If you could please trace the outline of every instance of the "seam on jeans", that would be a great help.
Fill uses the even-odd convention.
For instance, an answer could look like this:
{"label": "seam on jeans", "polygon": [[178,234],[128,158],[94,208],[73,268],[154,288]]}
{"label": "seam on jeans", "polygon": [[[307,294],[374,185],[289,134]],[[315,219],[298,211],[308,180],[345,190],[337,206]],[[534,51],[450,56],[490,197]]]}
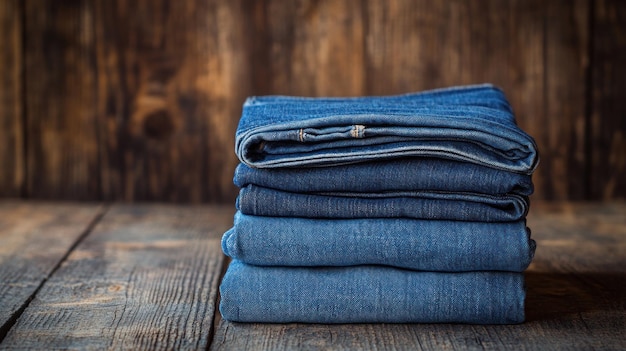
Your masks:
{"label": "seam on jeans", "polygon": [[304,142],[304,130],[301,128],[299,131],[299,138],[300,142]]}

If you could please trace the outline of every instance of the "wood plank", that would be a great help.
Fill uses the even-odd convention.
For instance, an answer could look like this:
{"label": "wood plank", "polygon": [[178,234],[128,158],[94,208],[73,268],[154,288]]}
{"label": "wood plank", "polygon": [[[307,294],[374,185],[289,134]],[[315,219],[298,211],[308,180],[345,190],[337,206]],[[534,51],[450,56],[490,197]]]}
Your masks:
{"label": "wood plank", "polygon": [[95,122],[95,89],[92,6],[90,0],[61,1],[47,0],[25,0],[25,88],[27,145],[26,150],[27,167],[26,196],[36,198],[79,200],[96,200],[100,199],[98,149],[98,133]]}
{"label": "wood plank", "polygon": [[592,94],[592,105],[590,126],[591,138],[589,151],[591,159],[590,170],[591,174],[590,185],[591,198],[599,200],[616,199],[626,199],[626,106],[624,102],[626,98],[626,67],[624,63],[626,59],[626,3],[618,0],[599,0],[593,2],[595,6],[593,49],[593,68],[591,84]]}
{"label": "wood plank", "polygon": [[[439,1],[412,1],[399,0],[390,2],[366,1],[364,10],[366,43],[365,47],[367,83],[367,93],[371,95],[394,94],[473,82],[477,77],[472,77],[470,71],[477,63],[468,61],[470,52],[464,50],[466,45],[477,51],[482,51],[470,37],[472,29],[470,19],[477,14],[476,22],[481,23],[489,20],[490,16],[497,18],[498,12],[491,14],[486,8],[478,14],[472,13],[469,5],[464,2],[454,1],[447,2]],[[478,43],[487,43],[489,39],[488,32],[483,29],[472,35],[482,37]],[[485,58],[501,56],[493,53]],[[481,62],[478,68],[488,66]],[[480,5],[487,6],[483,0]],[[499,33],[507,31],[492,31]]]}
{"label": "wood plank", "polygon": [[237,162],[233,149],[235,131],[243,102],[248,93],[247,51],[243,43],[247,40],[244,32],[243,1],[120,1],[97,1],[95,11],[98,77],[98,125],[102,132],[102,165],[103,197],[108,200],[156,200],[178,202],[234,201],[236,190],[232,182],[232,175]]}
{"label": "wood plank", "polygon": [[112,207],[87,238],[73,251],[64,264],[47,282],[6,337],[0,348],[39,349],[178,349],[206,349],[211,335],[217,287],[224,257],[221,252],[220,237],[232,222],[233,210],[229,207],[177,207],[158,205],[133,206],[117,205]]}
{"label": "wood plank", "polygon": [[[520,85],[525,88],[512,103],[521,116],[520,125],[532,135],[536,137],[542,159],[535,180],[537,188],[537,198],[562,201],[566,200],[588,200],[587,181],[583,175],[591,167],[585,148],[588,136],[585,130],[586,112],[587,83],[589,66],[589,0],[578,1],[558,0],[560,1],[538,2],[543,9],[543,63],[545,74],[541,87],[523,84],[512,86],[509,91],[515,92]],[[539,88],[543,95],[543,100],[530,100],[528,96],[534,88]],[[540,112],[533,105],[542,103]],[[524,27],[526,23],[520,23],[520,27]],[[528,67],[532,63],[524,62]],[[572,177],[572,173],[580,175]]]}
{"label": "wood plank", "polygon": [[19,0],[7,0],[0,2],[0,142],[0,197],[17,197],[21,195],[24,179],[23,131],[22,110],[23,99],[22,72],[22,13],[23,9]]}
{"label": "wood plank", "polygon": [[251,29],[250,33],[255,39],[251,41],[252,49],[253,85],[255,94],[278,94],[316,96],[352,96],[364,94],[365,65],[363,52],[364,48],[364,21],[361,2],[347,0],[333,1],[270,1],[257,2],[252,10]]}
{"label": "wood plank", "polygon": [[11,325],[19,315],[19,311],[27,302],[69,252],[71,248],[81,237],[103,209],[100,205],[86,204],[31,203],[4,200],[0,202],[0,341]]}
{"label": "wood plank", "polygon": [[347,350],[353,349],[368,350],[388,349],[392,350],[491,349],[556,350],[571,349],[625,349],[626,343],[623,334],[626,323],[626,287],[623,283],[626,278],[626,243],[623,239],[626,235],[626,203],[596,205],[572,204],[534,206],[528,220],[538,247],[534,261],[526,275],[527,289],[527,320],[524,324],[508,326],[436,325],[379,324],[341,325],[269,324],[249,324],[220,321],[211,346],[212,350],[275,350],[308,349]]}

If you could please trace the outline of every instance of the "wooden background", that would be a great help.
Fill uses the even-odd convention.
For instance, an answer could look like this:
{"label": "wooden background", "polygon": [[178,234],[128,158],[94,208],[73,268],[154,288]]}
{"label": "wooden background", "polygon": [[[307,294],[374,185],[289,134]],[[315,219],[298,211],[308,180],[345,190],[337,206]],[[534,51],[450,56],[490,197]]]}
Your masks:
{"label": "wooden background", "polygon": [[459,84],[491,82],[502,87],[510,98],[521,127],[537,139],[542,159],[535,177],[537,200],[605,200],[626,199],[626,2],[618,0],[440,0],[279,1],[213,0],[168,1],[164,0],[0,0],[0,196],[45,199],[122,201],[233,202],[236,191],[230,180],[237,161],[233,153],[234,133],[244,97],[259,94],[332,95],[394,94]]}

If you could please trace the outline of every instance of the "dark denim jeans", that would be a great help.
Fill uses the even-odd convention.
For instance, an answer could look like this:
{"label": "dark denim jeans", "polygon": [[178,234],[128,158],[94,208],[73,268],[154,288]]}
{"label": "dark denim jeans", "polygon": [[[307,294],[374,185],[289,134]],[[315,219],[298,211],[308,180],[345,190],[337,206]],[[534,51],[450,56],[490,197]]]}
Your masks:
{"label": "dark denim jeans", "polygon": [[430,159],[403,158],[394,160],[362,163],[330,167],[254,169],[242,164],[237,167],[234,178],[235,184],[242,188],[237,201],[238,210],[246,214],[264,216],[288,216],[312,218],[348,218],[401,217],[425,219],[441,219],[494,222],[519,220],[525,216],[528,210],[528,197],[533,191],[531,176],[503,171],[464,162]]}
{"label": "dark denim jeans", "polygon": [[525,217],[529,206],[527,197],[516,195],[491,195],[468,193],[459,193],[416,191],[373,193],[335,193],[307,194],[286,192],[252,185],[248,185],[240,191],[236,206],[243,213],[251,215],[281,217],[330,218],[406,218],[492,222],[515,221]]}
{"label": "dark denim jeans", "polygon": [[534,254],[535,244],[524,221],[496,223],[399,219],[363,219],[321,220],[287,217],[271,217],[249,216],[237,212],[234,221],[234,227],[225,233],[222,240],[222,248],[226,255],[249,264],[264,266],[325,266],[386,265],[416,270],[457,272],[485,270],[490,271],[511,271],[520,272],[527,268]]}
{"label": "dark denim jeans", "polygon": [[330,167],[268,168],[253,168],[241,163],[236,169],[233,182],[240,188],[253,185],[290,192],[303,193],[337,192],[374,193],[401,191],[420,191],[473,193],[497,195],[502,194],[515,194],[528,197],[534,191],[530,175],[508,172],[464,162],[427,158],[402,158],[397,159]]}
{"label": "dark denim jeans", "polygon": [[320,323],[374,323],[378,322],[393,323],[437,323],[448,322],[494,324],[510,324],[523,322],[525,290],[523,274],[511,272],[462,272],[458,273],[420,272],[380,266],[328,267],[262,267],[250,265],[235,260],[230,264],[220,287],[221,296],[220,311],[225,320],[240,322],[265,322],[278,323],[297,322]]}

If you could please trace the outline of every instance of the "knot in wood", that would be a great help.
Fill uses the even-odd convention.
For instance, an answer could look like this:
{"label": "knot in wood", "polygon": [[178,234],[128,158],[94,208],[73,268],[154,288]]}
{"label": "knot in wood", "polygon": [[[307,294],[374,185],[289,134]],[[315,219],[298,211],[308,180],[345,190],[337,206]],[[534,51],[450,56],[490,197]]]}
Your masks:
{"label": "knot in wood", "polygon": [[144,133],[148,138],[157,139],[165,139],[171,136],[174,132],[174,123],[171,116],[167,111],[163,110],[159,110],[147,115],[143,123],[143,127]]}

